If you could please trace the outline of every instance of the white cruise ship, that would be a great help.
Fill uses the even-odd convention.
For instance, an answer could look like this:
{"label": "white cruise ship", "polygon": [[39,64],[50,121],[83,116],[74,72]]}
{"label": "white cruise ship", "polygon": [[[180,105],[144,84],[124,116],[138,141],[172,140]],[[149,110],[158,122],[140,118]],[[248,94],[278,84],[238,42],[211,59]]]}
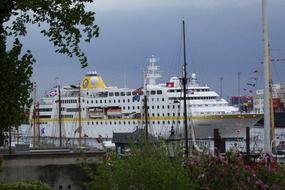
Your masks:
{"label": "white cruise ship", "polygon": [[[79,89],[79,85],[75,86],[65,86],[61,88],[55,88],[44,97],[42,97],[37,105],[32,109],[30,120],[34,129],[34,133],[46,137],[57,137],[61,136],[67,138],[89,137],[111,139],[113,132],[132,132],[138,128],[144,128],[144,98],[145,88],[142,87],[137,89],[110,87],[106,86],[101,76],[95,71],[90,71],[85,75]],[[206,138],[213,137],[213,129],[218,128],[221,136],[233,138],[240,137],[245,137],[245,130],[246,126],[253,126],[263,115],[251,113],[240,113],[238,108],[229,105],[227,101],[219,97],[217,93],[213,91],[207,86],[203,86],[198,83],[196,74],[192,74],[187,86],[187,115],[189,126],[189,136],[191,131],[190,128],[194,129],[196,138]],[[181,85],[181,80],[177,77],[171,77],[169,81],[165,83],[156,83],[161,76],[158,64],[158,59],[153,56],[149,59],[145,75],[148,120],[148,131],[155,136],[161,136],[168,137],[171,127],[174,127],[177,133],[184,137],[183,97]]]}

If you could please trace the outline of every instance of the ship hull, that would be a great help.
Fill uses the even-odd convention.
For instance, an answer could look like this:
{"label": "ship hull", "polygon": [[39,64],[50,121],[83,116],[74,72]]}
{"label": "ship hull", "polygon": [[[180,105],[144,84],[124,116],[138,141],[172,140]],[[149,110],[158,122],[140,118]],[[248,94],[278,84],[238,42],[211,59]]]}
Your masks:
{"label": "ship hull", "polygon": [[[220,136],[224,138],[244,138],[247,126],[252,127],[260,119],[261,115],[255,114],[237,114],[235,115],[226,115],[196,116],[188,117],[189,123],[188,132],[189,130],[189,138],[192,137],[191,133],[193,128],[195,134],[195,138],[213,138],[213,131],[215,128],[219,129]],[[87,137],[96,138],[101,137],[105,139],[111,139],[114,132],[132,132],[138,128],[144,128],[144,123],[142,118],[132,119],[128,118],[114,119],[98,119],[82,118],[82,137]],[[178,134],[183,138],[184,134],[184,130],[183,117],[149,117],[149,132],[156,136],[161,136],[166,138],[169,136],[171,127],[173,126]],[[65,138],[78,138],[79,136],[76,123],[79,122],[75,119],[63,119],[63,123],[64,129],[62,133]],[[45,134],[41,135],[54,138],[55,134],[59,134],[57,121],[56,119],[52,120],[48,120],[42,120],[42,123],[48,123],[45,125],[41,125],[41,128],[44,128]]]}
{"label": "ship hull", "polygon": [[[281,111],[279,112],[275,111],[274,114],[275,127],[278,128],[285,128],[285,111]],[[263,116],[256,124],[256,126],[264,126],[264,121]]]}
{"label": "ship hull", "polygon": [[244,115],[232,115],[216,116],[201,118],[194,120],[193,119],[195,134],[197,138],[202,138],[213,137],[214,129],[219,129],[219,133],[221,137],[226,138],[245,138],[246,134],[246,127],[252,127],[259,120],[261,116],[256,114],[248,114]]}

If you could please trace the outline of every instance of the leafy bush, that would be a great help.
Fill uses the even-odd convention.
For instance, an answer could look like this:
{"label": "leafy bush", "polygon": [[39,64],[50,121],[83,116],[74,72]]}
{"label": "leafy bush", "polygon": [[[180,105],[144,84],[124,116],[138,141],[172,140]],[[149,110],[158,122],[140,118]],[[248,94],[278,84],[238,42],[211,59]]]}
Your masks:
{"label": "leafy bush", "polygon": [[96,173],[89,170],[90,181],[87,185],[87,189],[93,190],[96,189],[104,190],[117,189],[117,190],[124,189],[171,189],[190,189],[190,184],[186,182],[188,177],[187,171],[183,166],[180,161],[173,161],[169,160],[164,150],[156,148],[146,145],[142,149],[138,149],[132,148],[130,155],[120,159],[118,159],[113,155],[102,164],[98,166]]}
{"label": "leafy bush", "polygon": [[245,164],[243,156],[239,154],[228,152],[225,156],[217,155],[210,155],[212,154],[201,156],[199,155],[191,157],[188,161],[186,165],[188,169],[189,173],[189,180],[198,182],[196,189],[242,189],[246,190],[259,189],[285,189],[285,172],[284,167],[277,163],[275,159],[267,155],[263,157],[256,161],[252,162],[248,164]]}
{"label": "leafy bush", "polygon": [[246,179],[250,176],[250,172],[243,167],[243,163],[242,158],[235,154],[227,154],[224,158],[220,155],[215,156],[210,154],[208,155],[202,155],[204,156],[197,155],[192,157],[186,162],[186,166],[189,172],[189,180],[196,182],[197,189],[244,189],[245,186],[246,188],[247,182],[243,180]]}
{"label": "leafy bush", "polygon": [[192,189],[216,190],[225,189],[235,190],[274,189],[285,189],[285,171],[284,167],[277,163],[276,160],[269,156],[265,156],[254,162],[247,164],[244,161],[244,157],[238,153],[234,152],[230,152],[225,155],[201,154],[192,155],[188,160],[177,158],[171,161],[167,156],[166,151],[162,148],[152,147],[147,145],[139,149],[132,147],[130,155],[119,159],[113,154],[110,159],[107,159],[94,170],[87,167],[84,168],[89,177],[86,187],[91,190],[98,189],[102,190],[113,189],[117,190],[124,189],[134,189],[138,190],[151,189],[177,189],[181,190]]}
{"label": "leafy bush", "polygon": [[0,184],[0,189],[3,190],[52,190],[49,186],[43,183],[39,182],[18,182],[20,183],[8,184]]}

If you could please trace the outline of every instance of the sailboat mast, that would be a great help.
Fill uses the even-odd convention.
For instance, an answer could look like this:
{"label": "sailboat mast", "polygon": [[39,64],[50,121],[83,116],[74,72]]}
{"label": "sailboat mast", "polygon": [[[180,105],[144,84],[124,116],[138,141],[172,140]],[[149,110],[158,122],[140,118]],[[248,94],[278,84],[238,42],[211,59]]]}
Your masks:
{"label": "sailboat mast", "polygon": [[148,136],[149,136],[148,133],[149,133],[148,130],[148,111],[147,96],[147,72],[145,72],[144,81],[144,114],[145,130],[145,138],[147,143],[149,141]]}
{"label": "sailboat mast", "polygon": [[[269,87],[270,101],[269,99],[270,103],[270,136],[271,142],[274,138],[275,140],[275,122],[273,105],[272,88],[273,83],[271,71],[271,62],[270,62],[269,63]],[[269,50],[269,57],[271,57],[270,51],[270,47]],[[269,60],[270,61],[270,58]]]}
{"label": "sailboat mast", "polygon": [[60,89],[60,85],[58,85],[58,101],[59,107],[58,105],[59,113],[58,117],[59,127],[59,133],[60,147],[62,147],[62,119],[61,108],[62,110],[61,105],[61,96]]}
{"label": "sailboat mast", "polygon": [[187,67],[186,56],[186,51],[185,34],[185,23],[183,19],[183,52],[184,57],[183,72],[182,82],[183,88],[183,100],[184,110],[183,114],[184,118],[184,122],[185,138],[185,156],[188,157],[189,153],[188,136],[188,132],[187,115],[187,107],[186,103],[187,85],[187,70],[186,65]]}
{"label": "sailboat mast", "polygon": [[40,113],[39,102],[37,102],[36,105],[36,123],[37,129],[38,143],[40,143],[40,135],[41,137],[40,130]]}
{"label": "sailboat mast", "polygon": [[34,103],[33,112],[33,146],[35,149],[36,143],[36,135],[37,123],[36,125],[37,121],[37,117],[36,108],[37,110],[36,105],[36,82],[34,82],[33,85],[34,94],[33,105]]}
{"label": "sailboat mast", "polygon": [[78,108],[79,120],[79,146],[81,146],[82,133],[81,118],[81,88],[79,83],[79,91],[78,100],[79,104]]}
{"label": "sailboat mast", "polygon": [[264,149],[264,153],[272,154],[271,153],[271,149],[270,130],[270,95],[269,76],[269,46],[268,31],[268,27],[267,8],[267,0],[262,0],[262,11],[263,31],[263,52],[264,80]]}

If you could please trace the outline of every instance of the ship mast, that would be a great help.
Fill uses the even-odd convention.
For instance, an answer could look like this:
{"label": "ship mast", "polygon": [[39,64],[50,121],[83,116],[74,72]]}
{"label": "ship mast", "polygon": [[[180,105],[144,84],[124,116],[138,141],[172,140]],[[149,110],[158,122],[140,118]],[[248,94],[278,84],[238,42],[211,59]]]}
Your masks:
{"label": "ship mast", "polygon": [[148,127],[148,114],[147,95],[147,85],[154,86],[152,85],[156,85],[158,79],[161,78],[160,68],[157,64],[159,60],[158,58],[153,55],[151,57],[147,58],[148,65],[146,71],[144,79],[144,109],[145,129],[146,141],[148,141],[148,132],[149,134]]}
{"label": "ship mast", "polygon": [[186,51],[185,34],[185,23],[183,19],[183,53],[184,57],[183,72],[182,82],[183,88],[183,100],[184,110],[183,114],[184,118],[184,122],[185,138],[185,156],[188,157],[189,153],[188,136],[187,116],[186,96],[187,91],[186,86],[187,88],[187,72]]}
{"label": "ship mast", "polygon": [[264,76],[264,150],[263,148],[264,153],[266,153],[271,154],[272,150],[271,149],[270,128],[270,89],[269,76],[270,76],[269,72],[270,68],[269,63],[269,48],[268,31],[268,27],[267,8],[267,0],[262,0],[262,11],[263,31],[263,56]]}

